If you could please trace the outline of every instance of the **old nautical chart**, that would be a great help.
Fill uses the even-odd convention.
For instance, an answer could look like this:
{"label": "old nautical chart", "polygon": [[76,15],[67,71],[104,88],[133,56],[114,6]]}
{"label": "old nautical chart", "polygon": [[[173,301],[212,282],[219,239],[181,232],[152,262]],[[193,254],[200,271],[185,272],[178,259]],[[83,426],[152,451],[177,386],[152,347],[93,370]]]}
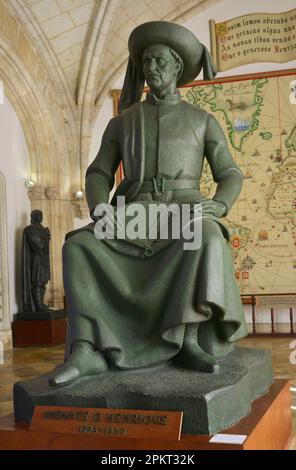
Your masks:
{"label": "old nautical chart", "polygon": [[[296,293],[296,80],[293,95],[293,82],[296,78],[296,70],[289,71],[241,77],[233,77],[233,81],[225,79],[205,85],[201,82],[196,82],[196,86],[185,87],[181,89],[182,98],[192,104],[200,107],[213,114],[221,125],[228,140],[230,149],[235,160],[244,173],[244,185],[240,196],[230,212],[226,222],[231,234],[231,242],[237,280],[242,294]],[[216,185],[213,181],[209,165],[205,163],[202,181],[202,192],[210,197],[214,194]]]}

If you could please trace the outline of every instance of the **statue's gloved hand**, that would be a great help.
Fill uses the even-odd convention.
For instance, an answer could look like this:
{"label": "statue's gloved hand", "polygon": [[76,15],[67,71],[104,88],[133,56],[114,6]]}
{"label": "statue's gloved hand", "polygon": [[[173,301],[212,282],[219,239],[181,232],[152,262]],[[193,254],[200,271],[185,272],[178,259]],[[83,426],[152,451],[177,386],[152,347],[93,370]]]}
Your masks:
{"label": "statue's gloved hand", "polygon": [[219,201],[209,199],[201,202],[202,206],[202,212],[203,216],[209,215],[214,216],[218,218],[222,218],[226,213],[227,209],[226,205]]}

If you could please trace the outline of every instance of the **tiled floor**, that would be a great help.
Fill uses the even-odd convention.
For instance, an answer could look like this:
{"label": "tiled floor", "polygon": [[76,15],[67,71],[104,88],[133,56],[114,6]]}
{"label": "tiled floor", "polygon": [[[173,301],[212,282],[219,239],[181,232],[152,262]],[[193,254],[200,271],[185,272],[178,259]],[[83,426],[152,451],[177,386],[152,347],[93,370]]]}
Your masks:
{"label": "tiled floor", "polygon": [[[16,381],[33,378],[33,377],[49,371],[56,365],[63,361],[63,347],[55,347],[51,348],[20,348],[4,352],[4,363],[0,365],[0,416],[12,413],[12,391],[13,385]],[[293,338],[248,338],[241,341],[240,345],[264,349],[268,349],[272,351],[274,373],[276,378],[283,378],[291,380],[291,386],[295,391],[291,389],[292,400],[292,404],[295,408],[292,411],[294,432],[296,435],[296,366],[290,363],[290,355],[293,350],[290,346]],[[296,438],[294,438],[290,449],[296,449]],[[294,350],[296,350],[296,344],[294,344]]]}

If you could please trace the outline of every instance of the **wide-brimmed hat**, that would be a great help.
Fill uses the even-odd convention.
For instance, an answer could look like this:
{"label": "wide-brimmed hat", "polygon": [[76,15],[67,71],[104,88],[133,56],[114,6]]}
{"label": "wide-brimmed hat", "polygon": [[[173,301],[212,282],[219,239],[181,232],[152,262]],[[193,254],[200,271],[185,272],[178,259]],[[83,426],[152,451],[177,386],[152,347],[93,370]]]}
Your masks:
{"label": "wide-brimmed hat", "polygon": [[142,64],[142,58],[145,48],[150,45],[157,44],[162,44],[166,45],[174,50],[179,54],[183,61],[184,67],[182,75],[179,77],[177,85],[179,86],[187,84],[194,80],[201,70],[203,65],[202,57],[204,53],[204,47],[192,32],[181,25],[165,21],[152,21],[140,25],[133,30],[129,38],[128,44],[129,52],[131,58],[140,73],[143,73]]}
{"label": "wide-brimmed hat", "polygon": [[146,47],[155,44],[163,44],[173,49],[181,58],[183,62],[183,71],[178,79],[177,86],[185,85],[192,82],[202,69],[205,81],[213,79],[216,74],[216,69],[213,63],[209,52],[205,46],[199,41],[193,33],[181,25],[165,21],[152,21],[140,25],[135,28],[130,35],[128,43],[129,53],[129,60],[120,102],[120,108],[124,109],[134,102],[139,101],[143,90],[144,82],[144,77],[142,61],[143,53]]}

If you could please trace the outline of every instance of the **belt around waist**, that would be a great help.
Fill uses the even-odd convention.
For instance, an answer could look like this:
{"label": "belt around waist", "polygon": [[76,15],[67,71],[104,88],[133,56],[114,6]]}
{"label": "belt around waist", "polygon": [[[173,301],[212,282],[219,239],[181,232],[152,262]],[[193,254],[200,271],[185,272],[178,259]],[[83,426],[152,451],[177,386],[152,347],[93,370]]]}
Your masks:
{"label": "belt around waist", "polygon": [[184,179],[170,180],[163,178],[154,178],[150,181],[144,181],[139,191],[140,193],[149,192],[161,193],[166,191],[181,190],[186,189],[199,190],[199,182],[196,180],[189,180]]}

